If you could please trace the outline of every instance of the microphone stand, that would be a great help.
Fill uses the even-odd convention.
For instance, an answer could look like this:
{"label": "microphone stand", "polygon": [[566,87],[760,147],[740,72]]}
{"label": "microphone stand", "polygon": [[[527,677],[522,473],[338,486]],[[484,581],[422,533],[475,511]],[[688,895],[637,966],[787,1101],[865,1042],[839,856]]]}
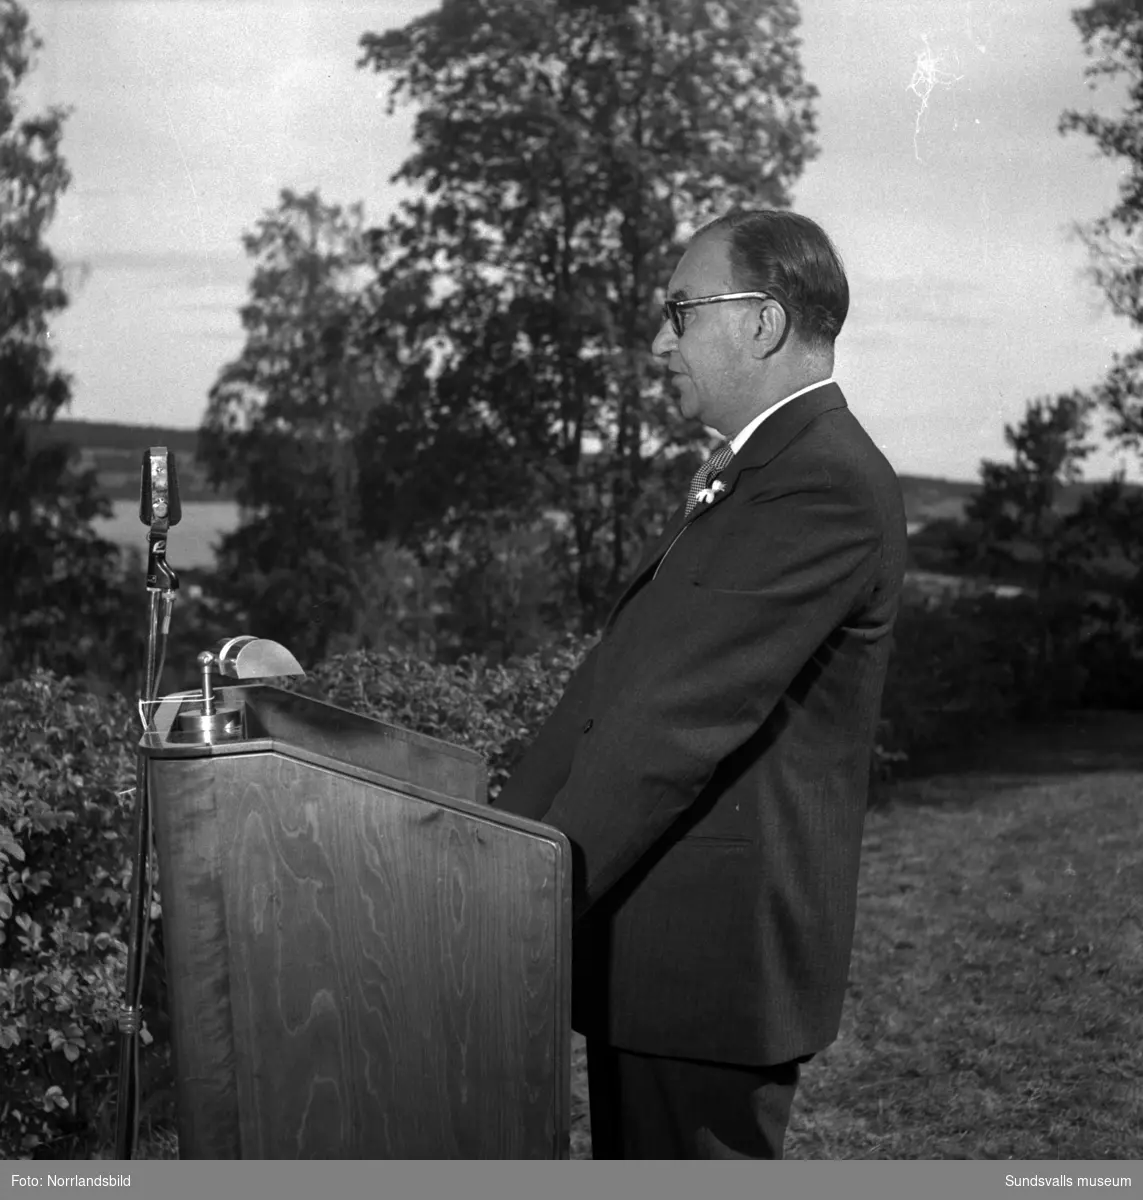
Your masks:
{"label": "microphone stand", "polygon": [[[116,1142],[118,1159],[133,1159],[138,1133],[139,1103],[139,1064],[138,1039],[141,1026],[142,988],[150,931],[152,834],[145,756],[139,751],[136,764],[135,825],[124,1002],[119,1012],[120,1052]],[[144,454],[141,475],[140,520],[149,527],[146,586],[148,593],[148,635],[140,704],[144,734],[153,728],[152,711],[161,679],[172,610],[178,586],[177,574],[166,563],[168,529],[181,518],[174,458],[164,447],[153,447]]]}

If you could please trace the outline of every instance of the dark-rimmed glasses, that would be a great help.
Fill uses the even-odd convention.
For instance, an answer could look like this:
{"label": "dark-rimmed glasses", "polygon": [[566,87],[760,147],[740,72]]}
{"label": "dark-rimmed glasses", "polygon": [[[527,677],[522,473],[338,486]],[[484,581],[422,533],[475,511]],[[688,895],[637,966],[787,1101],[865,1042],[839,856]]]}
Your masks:
{"label": "dark-rimmed glasses", "polygon": [[688,308],[726,301],[750,299],[760,300],[775,299],[772,295],[762,292],[737,292],[687,299],[667,299],[662,306],[662,320],[669,321],[677,338],[684,334],[684,325],[682,311]]}

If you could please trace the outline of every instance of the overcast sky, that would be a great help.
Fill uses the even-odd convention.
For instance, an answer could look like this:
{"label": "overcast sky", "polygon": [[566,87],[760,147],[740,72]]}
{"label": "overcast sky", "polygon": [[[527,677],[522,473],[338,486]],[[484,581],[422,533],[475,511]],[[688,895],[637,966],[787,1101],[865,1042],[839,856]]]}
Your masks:
{"label": "overcast sky", "polygon": [[[982,457],[1006,457],[1002,424],[1020,419],[1026,399],[1097,383],[1115,352],[1133,344],[1130,328],[1104,311],[1083,272],[1086,257],[1068,228],[1105,210],[1114,199],[1118,174],[1083,137],[1057,134],[1060,111],[1092,104],[1070,0],[801,0],[804,67],[819,91],[819,156],[794,188],[795,208],[820,221],[838,243],[849,272],[853,304],[838,346],[837,375],[855,411],[900,472],[975,479]],[[75,374],[73,417],[196,427],[218,369],[242,347],[238,315],[250,272],[239,239],[284,188],[320,188],[327,201],[364,202],[367,217],[380,220],[396,200],[388,179],[411,150],[409,113],[386,118],[383,80],[355,68],[360,34],[401,25],[437,5],[424,0],[24,0],[45,47],[26,99],[31,110],[56,101],[74,106],[63,144],[74,178],[50,237],[58,254],[90,269],[55,328],[62,364]],[[1120,462],[1108,450],[1092,461],[1089,476],[1104,476]]]}

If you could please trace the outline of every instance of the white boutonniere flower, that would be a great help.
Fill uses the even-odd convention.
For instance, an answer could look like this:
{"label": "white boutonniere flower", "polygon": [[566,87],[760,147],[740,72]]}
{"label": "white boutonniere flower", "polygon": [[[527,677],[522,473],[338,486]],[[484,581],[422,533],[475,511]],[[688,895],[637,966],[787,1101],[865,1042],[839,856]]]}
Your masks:
{"label": "white boutonniere flower", "polygon": [[716,479],[707,487],[698,492],[696,499],[700,503],[708,504],[713,502],[718,493],[725,490],[725,484],[720,480]]}

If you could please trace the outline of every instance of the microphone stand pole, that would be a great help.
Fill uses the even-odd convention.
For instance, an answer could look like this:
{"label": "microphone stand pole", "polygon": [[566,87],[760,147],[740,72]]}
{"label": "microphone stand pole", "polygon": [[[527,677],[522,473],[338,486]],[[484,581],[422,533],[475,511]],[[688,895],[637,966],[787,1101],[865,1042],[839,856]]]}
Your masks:
{"label": "microphone stand pole", "polygon": [[[117,1159],[133,1159],[138,1133],[139,1103],[139,1064],[138,1041],[141,1024],[143,979],[150,932],[152,842],[146,760],[140,749],[136,760],[135,825],[129,918],[128,950],[124,1002],[119,1013],[120,1053],[116,1141]],[[168,529],[181,518],[173,456],[162,447],[153,447],[144,454],[141,481],[140,519],[149,526],[147,578],[148,604],[148,633],[140,709],[145,734],[153,728],[152,711],[161,679],[171,612],[178,587],[177,574],[165,563]]]}

